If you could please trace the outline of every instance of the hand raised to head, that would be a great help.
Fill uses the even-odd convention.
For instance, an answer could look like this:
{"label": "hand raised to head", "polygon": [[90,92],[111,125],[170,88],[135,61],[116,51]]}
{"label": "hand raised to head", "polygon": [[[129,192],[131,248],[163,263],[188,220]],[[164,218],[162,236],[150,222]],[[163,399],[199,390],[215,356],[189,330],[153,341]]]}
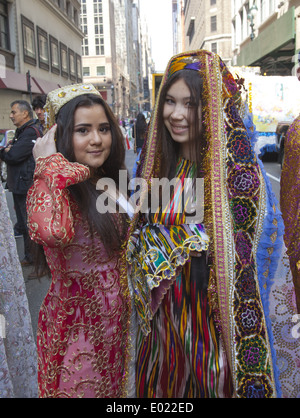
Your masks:
{"label": "hand raised to head", "polygon": [[56,153],[57,153],[57,150],[55,142],[55,135],[57,127],[57,125],[54,125],[42,138],[38,138],[33,149],[33,155],[35,160],[39,157],[47,157]]}

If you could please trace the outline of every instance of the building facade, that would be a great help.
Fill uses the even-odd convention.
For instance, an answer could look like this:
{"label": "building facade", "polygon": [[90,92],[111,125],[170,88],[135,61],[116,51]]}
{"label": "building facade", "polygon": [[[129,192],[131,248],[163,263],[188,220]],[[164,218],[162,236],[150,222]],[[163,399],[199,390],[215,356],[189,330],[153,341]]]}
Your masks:
{"label": "building facade", "polygon": [[[300,0],[173,0],[174,53],[197,49],[205,49],[218,53],[228,65],[239,66],[249,66],[260,68],[263,75],[294,75],[299,66],[298,59],[298,54],[300,50]],[[180,31],[182,35],[180,40]]]}
{"label": "building facade", "polygon": [[184,0],[172,0],[172,11],[173,33],[173,51],[174,55],[175,55],[183,51],[185,47],[184,45],[185,41],[184,26]]}
{"label": "building facade", "polygon": [[149,78],[149,69],[150,71],[149,59],[151,52],[148,46],[147,28],[143,27],[140,11],[140,0],[137,0],[133,5],[133,37],[136,65],[136,72],[133,68],[133,75],[136,79],[135,83],[136,87],[136,94],[133,98],[132,108],[135,113],[142,111],[150,111],[150,101]]}
{"label": "building facade", "polygon": [[84,81],[93,83],[101,93],[119,119],[134,117],[144,108],[144,104],[148,99],[147,89],[148,85],[148,75],[144,70],[147,57],[147,36],[142,32],[138,1],[128,0],[81,0],[81,23],[84,34],[82,49],[83,73]]}
{"label": "building facade", "polygon": [[11,102],[18,99],[24,99],[29,101],[37,94],[45,94],[54,89],[65,85],[82,81],[81,45],[83,36],[80,26],[80,1],[73,0],[0,0],[0,124],[0,129],[10,129],[14,128],[9,118]]}
{"label": "building facade", "polygon": [[233,40],[232,48],[233,52],[233,63],[236,65],[256,66],[260,67],[262,75],[294,75],[297,62],[297,55],[300,48],[300,0],[232,0],[232,8],[233,12],[232,16]]}
{"label": "building facade", "polygon": [[219,54],[226,63],[230,64],[232,57],[232,51],[231,12],[231,0],[185,0],[183,11],[184,17],[184,31],[183,50],[205,49]]}
{"label": "building facade", "polygon": [[91,82],[101,93],[104,99],[109,101],[112,106],[113,89],[114,87],[113,80],[114,78],[112,62],[116,62],[115,33],[110,22],[114,22],[114,9],[112,0],[81,0],[81,26],[84,36],[82,47],[83,77],[85,82]]}

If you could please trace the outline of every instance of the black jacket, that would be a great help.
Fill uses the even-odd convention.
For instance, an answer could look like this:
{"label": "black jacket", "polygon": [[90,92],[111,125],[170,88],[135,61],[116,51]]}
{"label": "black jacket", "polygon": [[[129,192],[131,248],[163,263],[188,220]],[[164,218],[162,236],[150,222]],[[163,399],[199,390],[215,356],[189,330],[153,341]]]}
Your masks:
{"label": "black jacket", "polygon": [[16,194],[27,194],[27,192],[33,183],[33,177],[35,166],[35,162],[32,154],[32,150],[34,146],[34,142],[41,134],[38,125],[37,127],[34,120],[31,120],[16,130],[11,149],[6,153],[4,148],[0,152],[0,157],[7,165],[7,186],[10,191]]}

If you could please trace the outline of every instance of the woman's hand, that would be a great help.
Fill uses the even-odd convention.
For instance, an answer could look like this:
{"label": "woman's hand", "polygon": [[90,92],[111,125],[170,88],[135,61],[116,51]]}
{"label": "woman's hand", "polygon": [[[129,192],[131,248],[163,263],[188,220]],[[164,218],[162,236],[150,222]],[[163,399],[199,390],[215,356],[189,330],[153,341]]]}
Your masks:
{"label": "woman's hand", "polygon": [[57,127],[57,125],[55,125],[41,138],[37,138],[36,142],[33,149],[33,154],[35,161],[39,157],[47,157],[56,153],[57,153],[57,150],[55,142],[55,135]]}

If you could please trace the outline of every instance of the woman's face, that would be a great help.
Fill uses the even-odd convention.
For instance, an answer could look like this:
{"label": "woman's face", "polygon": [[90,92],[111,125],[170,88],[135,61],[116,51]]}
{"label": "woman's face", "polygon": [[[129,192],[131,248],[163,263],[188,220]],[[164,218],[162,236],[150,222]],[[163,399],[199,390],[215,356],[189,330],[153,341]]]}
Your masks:
{"label": "woman's face", "polygon": [[[190,153],[191,146],[190,141],[190,126],[194,120],[194,114],[193,109],[195,104],[191,103],[191,94],[187,85],[183,79],[179,79],[171,86],[167,92],[163,112],[164,123],[174,141],[180,144],[180,152],[183,157],[187,158],[191,158]],[[201,124],[202,113],[201,110],[201,104],[199,104],[197,114],[199,118],[199,127]]]}
{"label": "woman's face", "polygon": [[73,143],[75,158],[77,162],[87,165],[92,171],[102,166],[109,156],[111,151],[112,139],[110,124],[105,113],[103,106],[99,104],[95,104],[93,107],[80,107],[75,111],[74,120]]}

